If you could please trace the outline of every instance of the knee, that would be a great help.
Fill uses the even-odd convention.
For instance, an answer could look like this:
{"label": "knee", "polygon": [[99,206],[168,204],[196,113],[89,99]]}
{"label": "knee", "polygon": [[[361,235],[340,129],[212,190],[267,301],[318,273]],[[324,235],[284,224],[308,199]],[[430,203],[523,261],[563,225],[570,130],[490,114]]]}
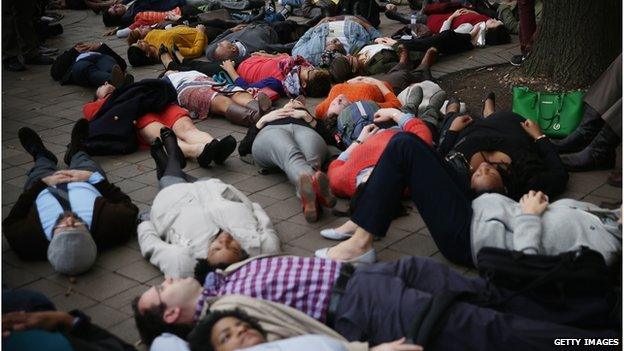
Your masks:
{"label": "knee", "polygon": [[189,132],[193,131],[197,129],[196,127],[190,118],[181,118],[174,124],[172,128],[174,132],[175,132],[177,136],[182,137]]}

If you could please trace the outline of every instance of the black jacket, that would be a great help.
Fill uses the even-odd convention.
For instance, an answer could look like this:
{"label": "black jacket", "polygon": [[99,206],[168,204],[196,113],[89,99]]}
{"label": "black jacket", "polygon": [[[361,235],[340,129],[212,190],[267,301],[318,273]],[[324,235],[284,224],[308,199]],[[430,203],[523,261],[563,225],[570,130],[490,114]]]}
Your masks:
{"label": "black jacket", "polygon": [[[219,42],[225,40],[232,41],[237,41],[244,45],[247,51],[245,56],[247,57],[254,52],[261,51],[285,53],[289,53],[292,49],[295,43],[284,44],[280,44],[278,34],[268,24],[260,23],[251,23],[239,31],[233,32],[228,29],[210,43],[205,50],[206,56],[209,60],[213,60],[213,55]],[[239,58],[234,60],[240,62],[243,58]]]}
{"label": "black jacket", "polygon": [[[71,84],[71,69],[80,53],[73,46],[71,49],[67,50],[57,57],[55,61],[51,66],[50,73],[53,79],[57,81],[60,81],[61,85]],[[117,63],[124,72],[127,67],[126,61],[104,43],[102,43],[100,47],[95,51],[101,54],[111,56]]]}
{"label": "black jacket", "polygon": [[144,80],[128,85],[114,91],[108,98],[89,123],[89,136],[85,142],[86,152],[92,155],[126,154],[136,151],[138,143],[134,126],[139,118],[147,113],[154,112],[160,112],[170,104],[177,101],[177,93],[168,80],[160,79],[144,79]]}
{"label": "black jacket", "polygon": [[[130,198],[117,187],[105,180],[93,185],[103,195],[95,199],[93,211],[93,217],[90,232],[99,250],[106,249],[120,244],[126,241],[131,237],[136,235],[136,219],[139,209],[132,203]],[[46,260],[49,243],[42,229],[36,202],[39,193],[48,187],[40,178],[29,188],[24,191],[13,206],[6,219],[2,222],[3,232],[11,247],[22,260]]]}

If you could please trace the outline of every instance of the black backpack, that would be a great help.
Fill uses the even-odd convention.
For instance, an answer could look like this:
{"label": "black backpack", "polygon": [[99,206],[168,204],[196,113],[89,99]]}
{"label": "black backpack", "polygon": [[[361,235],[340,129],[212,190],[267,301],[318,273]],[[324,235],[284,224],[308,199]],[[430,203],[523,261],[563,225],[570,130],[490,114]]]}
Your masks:
{"label": "black backpack", "polygon": [[539,295],[556,296],[594,296],[608,293],[614,289],[609,269],[602,255],[598,252],[583,246],[578,249],[551,256],[535,254],[526,254],[522,252],[490,247],[484,247],[477,253],[477,267],[481,276],[493,285],[514,291],[516,295],[531,292]]}

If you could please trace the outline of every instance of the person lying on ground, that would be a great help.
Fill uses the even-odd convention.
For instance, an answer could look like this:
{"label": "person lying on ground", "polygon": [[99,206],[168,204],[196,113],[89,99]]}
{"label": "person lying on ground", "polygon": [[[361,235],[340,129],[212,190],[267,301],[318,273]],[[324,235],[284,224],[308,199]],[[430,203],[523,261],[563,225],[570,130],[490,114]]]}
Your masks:
{"label": "person lying on ground", "polygon": [[11,247],[22,260],[48,260],[56,272],[69,275],[76,275],[88,271],[95,262],[98,251],[120,245],[136,234],[136,217],[138,210],[129,197],[117,187],[108,181],[102,168],[83,151],[83,140],[88,136],[88,122],[81,118],[74,126],[71,139],[63,160],[70,167],[65,170],[57,170],[57,157],[45,147],[39,135],[31,129],[26,127],[20,129],[18,135],[23,148],[33,157],[35,164],[28,174],[23,192],[3,222],[3,232]]}
{"label": "person lying on ground", "polygon": [[331,87],[331,81],[327,70],[316,68],[300,56],[292,57],[287,54],[274,55],[265,53],[254,53],[248,58],[241,62],[235,70],[233,61],[229,60],[223,62],[222,67],[234,81],[236,85],[246,88],[269,88],[280,96],[287,96],[293,98],[303,95],[309,97],[322,97],[328,94]]}
{"label": "person lying on ground", "polygon": [[[437,127],[441,122],[440,108],[445,99],[446,93],[436,94],[424,112],[419,115],[417,108],[422,98],[422,91],[419,87],[414,90],[415,100],[410,102],[410,106],[416,106],[415,110],[409,110],[404,107],[402,111],[395,109],[379,109],[377,105],[371,102],[363,101],[354,103],[341,112],[338,117],[339,133],[347,137],[343,139],[346,149],[334,160],[330,164],[327,171],[331,190],[334,194],[340,197],[351,198],[364,186],[386,146],[392,137],[397,133],[403,131],[417,135],[428,144],[432,145],[432,135],[437,134]],[[371,104],[370,113],[376,117],[365,121],[361,115],[359,104]],[[353,130],[342,123],[346,120],[347,122],[355,121]],[[355,139],[344,134],[354,135],[359,130],[359,134]]]}
{"label": "person lying on ground", "polygon": [[[476,255],[482,247],[494,247],[534,254],[555,255],[586,246],[601,253],[609,264],[621,253],[621,227],[618,222],[621,214],[599,208],[590,204],[571,200],[561,200],[549,205],[548,196],[539,191],[529,191],[517,202],[494,191],[484,194],[473,201],[464,188],[454,179],[458,174],[421,140],[406,133],[396,134],[387,146],[360,197],[355,211],[351,218],[350,228],[343,228],[345,233],[353,233],[348,240],[332,248],[317,251],[318,256],[341,260],[354,260],[360,258],[374,258],[375,252],[372,243],[374,238],[385,236],[392,220],[391,210],[387,204],[399,201],[407,186],[411,197],[441,253],[452,262],[468,266],[476,264]],[[485,162],[479,166],[483,177],[488,177],[497,169]]]}
{"label": "person lying on ground", "polygon": [[[153,202],[148,216],[138,226],[138,239],[142,255],[161,270],[167,277],[191,277],[197,260],[205,260],[210,267],[223,268],[252,256],[267,254],[275,254],[280,252],[280,242],[268,216],[259,204],[251,202],[247,197],[234,187],[215,178],[197,180],[182,171],[177,155],[177,148],[175,136],[165,130],[162,139],[158,139],[151,145],[151,153],[156,163],[160,189]],[[230,136],[219,141],[215,140],[206,146],[204,154],[218,164],[222,164],[227,157],[234,151],[237,142]]]}
{"label": "person lying on ground", "polygon": [[231,122],[239,125],[248,126],[256,122],[271,106],[271,101],[266,94],[256,89],[244,89],[237,85],[218,82],[202,73],[195,71],[178,72],[174,71],[166,71],[163,78],[171,84],[177,92],[178,102],[181,106],[188,108],[196,118],[205,119],[211,114],[224,116]]}
{"label": "person lying on ground", "polygon": [[134,347],[102,328],[92,323],[90,317],[77,309],[67,312],[55,310],[54,304],[45,296],[34,291],[22,289],[14,290],[3,290],[2,295],[3,312],[2,319],[2,350],[19,351],[52,350],[98,350],[121,351],[137,351]]}
{"label": "person lying on ground", "polygon": [[227,30],[210,42],[206,47],[205,54],[209,60],[222,61],[230,59],[239,62],[247,58],[253,53],[261,51],[285,53],[289,53],[293,47],[294,43],[281,43],[277,32],[273,29],[271,25],[264,23],[253,23],[249,24],[241,24]]}
{"label": "person lying on ground", "polygon": [[[334,82],[343,82],[355,76],[362,75],[371,75],[371,77],[390,83],[396,95],[412,84],[428,80],[433,80],[430,69],[434,62],[438,53],[437,49],[433,48],[428,49],[417,66],[410,61],[409,54],[406,49],[400,49],[397,62],[394,62],[392,58],[385,60],[390,57],[383,55],[384,52],[395,52],[385,48],[390,47],[383,44],[375,44],[364,47],[367,48],[377,47],[365,55],[351,56],[346,56],[339,54],[335,54],[330,63],[328,69]],[[373,52],[378,49],[382,50],[377,53]]]}
{"label": "person lying on ground", "polygon": [[[309,317],[332,328],[349,341],[366,341],[372,346],[395,341],[407,335],[416,335],[414,319],[420,313],[426,313],[426,309],[432,301],[441,301],[443,293],[450,291],[465,291],[469,293],[489,293],[502,298],[503,303],[492,308],[484,308],[472,303],[450,300],[447,318],[440,328],[440,333],[424,346],[436,350],[465,350],[468,345],[474,345],[474,349],[505,349],[523,350],[527,348],[548,350],[552,349],[552,338],[559,335],[614,338],[618,335],[617,328],[607,316],[614,307],[605,297],[589,297],[576,301],[576,305],[560,309],[521,294],[514,299],[504,299],[515,292],[494,287],[482,278],[466,278],[445,265],[428,258],[410,257],[396,261],[357,266],[324,259],[289,256],[251,258],[222,270],[207,273],[201,284],[193,278],[179,279],[167,279],[160,285],[149,289],[132,302],[138,329],[144,341],[148,342],[163,332],[178,332],[180,337],[185,337],[190,328],[210,313],[212,301],[224,295],[237,294],[294,307]],[[271,314],[280,312],[279,306],[274,306]],[[284,274],[271,274],[278,268]],[[595,330],[577,329],[587,327]],[[284,289],[273,289],[277,285]]]}
{"label": "person lying on ground", "polygon": [[482,117],[472,117],[459,113],[459,100],[453,98],[447,106],[447,113],[443,126],[440,131],[440,140],[438,150],[441,156],[451,160],[451,164],[466,180],[470,179],[470,186],[477,194],[482,191],[495,189],[499,192],[513,199],[517,200],[530,190],[541,191],[550,197],[555,197],[564,191],[569,177],[554,146],[536,123],[510,111],[495,111],[495,97],[491,92],[486,99]]}
{"label": "person lying on ground", "polygon": [[256,164],[260,167],[267,170],[278,168],[286,173],[289,180],[296,188],[296,194],[301,201],[305,219],[309,222],[314,222],[318,220],[320,214],[321,206],[330,207],[335,206],[336,200],[329,190],[329,183],[326,175],[319,170],[327,158],[329,153],[325,139],[327,138],[323,123],[319,121],[306,109],[304,99],[300,98],[289,101],[283,108],[273,111],[263,116],[260,120],[250,127],[245,137],[241,142],[238,149],[241,156],[245,156],[251,153]]}
{"label": "person lying on ground", "polygon": [[172,51],[175,46],[182,56],[189,58],[196,58],[201,56],[207,41],[207,37],[204,31],[205,27],[199,24],[196,28],[192,28],[185,26],[177,26],[168,30],[162,29],[152,29],[148,26],[143,26],[136,30],[139,34],[136,36],[132,34],[128,37],[128,41],[129,45],[127,53],[129,63],[134,66],[140,66],[154,64],[158,62],[159,54],[159,49],[162,45]]}
{"label": "person lying on ground", "polygon": [[[160,130],[164,127],[171,128],[178,139],[178,144],[181,150],[182,155],[183,165],[186,164],[185,157],[196,158],[200,166],[207,167],[210,165],[210,158],[203,156],[205,148],[216,139],[208,133],[198,129],[193,122],[187,109],[181,107],[175,103],[164,104],[163,110],[148,112],[142,115],[129,116],[132,120],[132,126],[136,133],[139,143],[142,147],[147,148],[156,138],[160,137]],[[103,106],[105,106],[116,89],[109,84],[105,84],[96,91],[96,100],[84,105],[83,112],[85,118],[91,121],[97,116]],[[111,102],[121,110],[128,110],[123,100],[118,103],[115,101]],[[113,123],[120,119],[113,116],[108,122],[103,122],[106,126]],[[173,90],[169,84],[163,82],[168,88]]]}
{"label": "person lying on ground", "polygon": [[57,57],[51,67],[50,73],[53,79],[60,82],[61,85],[74,84],[90,87],[98,87],[108,82],[116,86],[124,84],[132,83],[134,79],[132,75],[126,72],[127,66],[126,61],[105,44],[101,43],[79,43],[74,46]]}
{"label": "person lying on ground", "polygon": [[403,337],[395,342],[381,344],[370,349],[367,342],[355,342],[347,343],[342,340],[325,335],[304,335],[274,340],[269,340],[267,331],[262,327],[260,320],[251,317],[240,308],[228,310],[223,310],[212,313],[199,323],[194,329],[189,336],[191,351],[227,351],[243,349],[249,351],[274,350],[289,350],[342,351],[423,351],[423,348],[417,345],[408,345]]}
{"label": "person lying on ground", "polygon": [[343,54],[354,54],[361,48],[375,39],[381,34],[371,25],[364,20],[355,16],[344,16],[343,19],[336,19],[342,17],[326,18],[318,24],[310,29],[297,41],[292,49],[292,55],[300,55],[312,64],[316,66],[320,65],[322,61],[322,54],[326,51],[331,51],[335,50]]}
{"label": "person lying on ground", "polygon": [[170,11],[177,7],[182,7],[186,4],[185,0],[137,0],[130,2],[131,1],[116,2],[103,12],[102,19],[105,26],[107,27],[128,26],[133,22],[137,14],[144,11]]}
{"label": "person lying on ground", "polygon": [[[320,119],[335,119],[342,111],[347,106],[356,101],[363,100],[369,100],[378,103],[380,108],[400,108],[402,105],[394,93],[390,84],[384,81],[370,77],[356,77],[347,82],[334,85],[329,92],[326,98],[322,102],[317,105],[315,112],[316,117]],[[331,126],[335,125],[335,121],[328,121],[326,125]]]}

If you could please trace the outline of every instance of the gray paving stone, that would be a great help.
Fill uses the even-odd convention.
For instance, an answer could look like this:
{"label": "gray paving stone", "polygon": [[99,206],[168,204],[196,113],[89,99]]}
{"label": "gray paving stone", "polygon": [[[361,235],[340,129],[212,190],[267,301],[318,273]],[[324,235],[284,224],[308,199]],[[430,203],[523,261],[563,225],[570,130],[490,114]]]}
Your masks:
{"label": "gray paving stone", "polygon": [[433,239],[427,236],[416,233],[415,234],[411,234],[404,239],[390,246],[391,249],[414,256],[430,256],[434,254],[438,251],[437,247],[433,241]]}
{"label": "gray paving stone", "polygon": [[160,275],[160,271],[155,267],[145,260],[138,260],[130,264],[122,267],[116,270],[116,274],[117,273],[133,280],[143,283],[152,279]]}
{"label": "gray paving stone", "polygon": [[127,319],[129,315],[118,311],[103,304],[97,304],[84,310],[85,314],[89,315],[94,323],[104,328],[109,328]]}

